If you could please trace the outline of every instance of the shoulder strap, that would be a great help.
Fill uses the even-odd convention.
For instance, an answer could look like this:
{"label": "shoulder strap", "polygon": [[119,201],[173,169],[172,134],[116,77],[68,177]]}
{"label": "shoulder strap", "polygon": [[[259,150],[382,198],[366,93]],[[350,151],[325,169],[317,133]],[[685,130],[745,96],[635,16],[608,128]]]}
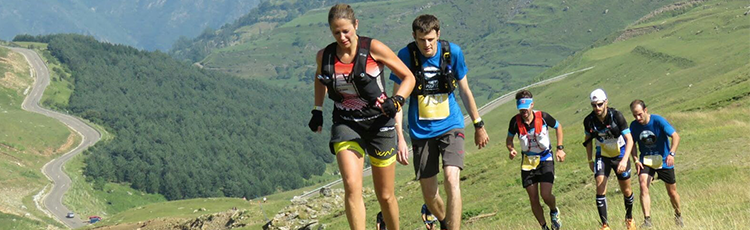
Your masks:
{"label": "shoulder strap", "polygon": [[[368,37],[360,36],[358,42],[358,46],[357,55],[354,61],[354,65],[352,70],[352,74],[358,74],[361,78],[366,71],[367,60],[370,55],[371,38]],[[357,76],[352,76],[355,77]]]}
{"label": "shoulder strap", "polygon": [[332,77],[334,74],[334,69],[336,56],[336,49],[337,45],[336,42],[334,42],[330,44],[324,49],[323,56],[321,72],[322,75],[328,76]]}
{"label": "shoulder strap", "polygon": [[415,42],[410,42],[407,46],[408,51],[410,55],[412,63],[411,67],[412,73],[416,73],[417,71],[421,70],[421,62],[419,61],[419,57],[418,55],[420,51],[419,50]]}
{"label": "shoulder strap", "polygon": [[526,128],[522,118],[520,114],[517,114],[515,117],[516,123],[518,127],[519,135],[523,136],[528,134],[528,132]]}
{"label": "shoulder strap", "polygon": [[535,134],[538,135],[540,134],[545,122],[541,111],[535,111],[534,113],[535,117],[533,123],[534,121]]}
{"label": "shoulder strap", "polygon": [[450,43],[447,41],[443,40],[439,40],[439,41],[441,45],[441,71],[444,71],[445,74],[447,70],[452,64],[450,48]]}

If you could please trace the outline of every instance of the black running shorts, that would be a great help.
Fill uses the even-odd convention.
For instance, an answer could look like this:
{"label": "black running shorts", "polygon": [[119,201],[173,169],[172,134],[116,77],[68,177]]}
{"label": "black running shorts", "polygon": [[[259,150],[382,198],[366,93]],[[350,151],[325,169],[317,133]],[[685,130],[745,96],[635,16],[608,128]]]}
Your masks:
{"label": "black running shorts", "polygon": [[390,165],[395,162],[397,153],[396,147],[397,141],[395,130],[395,123],[394,119],[384,116],[372,120],[355,122],[342,120],[334,123],[331,130],[331,139],[329,143],[329,147],[332,154],[336,155],[340,151],[346,149],[355,151],[362,154],[362,149],[370,158],[371,165],[375,167],[385,167]]}
{"label": "black running shorts", "polygon": [[417,179],[429,178],[435,176],[439,171],[439,157],[442,156],[442,163],[443,167],[448,166],[455,166],[461,169],[464,167],[464,129],[453,129],[441,135],[433,138],[425,139],[411,139],[414,156],[414,168]]}
{"label": "black running shorts", "polygon": [[675,184],[676,182],[675,177],[674,168],[666,169],[653,169],[647,166],[644,166],[644,167],[640,172],[641,175],[646,174],[650,175],[648,176],[652,178],[653,178],[655,174],[658,175],[658,179],[662,180],[664,183],[669,184]]}
{"label": "black running shorts", "polygon": [[626,170],[622,173],[618,174],[616,171],[619,164],[621,160],[625,159],[617,157],[613,158],[604,157],[598,156],[594,163],[594,173],[595,177],[600,176],[598,175],[603,175],[608,178],[611,171],[615,171],[616,177],[617,175],[618,180],[626,180],[630,178],[630,173],[631,165],[629,161],[627,163]]}
{"label": "black running shorts", "polygon": [[521,178],[524,189],[534,184],[541,183],[541,182],[554,183],[554,161],[544,161],[539,163],[539,166],[535,169],[528,171],[521,170]]}

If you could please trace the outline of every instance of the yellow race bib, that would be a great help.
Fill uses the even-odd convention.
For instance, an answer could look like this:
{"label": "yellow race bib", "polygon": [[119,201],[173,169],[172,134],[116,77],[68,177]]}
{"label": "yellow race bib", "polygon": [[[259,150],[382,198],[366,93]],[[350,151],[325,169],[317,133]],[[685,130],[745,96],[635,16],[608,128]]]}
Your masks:
{"label": "yellow race bib", "polygon": [[437,94],[433,95],[418,95],[419,109],[418,107],[419,115],[419,120],[440,120],[444,119],[448,117],[450,113],[449,100],[449,94]]}
{"label": "yellow race bib", "polygon": [[536,169],[539,165],[541,160],[541,156],[529,156],[525,155],[523,156],[522,169],[524,171],[530,171]]}
{"label": "yellow race bib", "polygon": [[654,169],[662,169],[663,159],[661,155],[647,155],[643,157],[643,162],[642,162],[644,165]]}

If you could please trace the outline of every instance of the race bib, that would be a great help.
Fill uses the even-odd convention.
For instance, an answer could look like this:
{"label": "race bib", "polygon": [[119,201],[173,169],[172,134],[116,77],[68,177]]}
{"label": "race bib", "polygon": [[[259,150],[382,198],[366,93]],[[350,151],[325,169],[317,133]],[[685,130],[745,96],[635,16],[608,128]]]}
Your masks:
{"label": "race bib", "polygon": [[436,94],[434,95],[418,95],[419,109],[418,107],[419,115],[419,120],[440,120],[444,119],[448,117],[450,113],[449,102],[449,94]]}
{"label": "race bib", "polygon": [[643,163],[644,165],[654,169],[662,169],[663,159],[661,155],[645,155],[643,159]]}
{"label": "race bib", "polygon": [[522,170],[525,171],[530,171],[536,169],[539,165],[541,160],[541,156],[530,156],[524,155],[523,157]]}

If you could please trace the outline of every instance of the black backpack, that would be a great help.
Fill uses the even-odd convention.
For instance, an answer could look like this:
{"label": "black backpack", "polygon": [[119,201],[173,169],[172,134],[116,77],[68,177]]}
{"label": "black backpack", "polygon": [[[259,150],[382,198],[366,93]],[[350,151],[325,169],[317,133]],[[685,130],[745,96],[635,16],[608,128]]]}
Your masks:
{"label": "black backpack", "polygon": [[453,92],[456,87],[456,79],[452,70],[452,64],[450,48],[450,42],[443,40],[439,40],[441,45],[440,62],[440,72],[437,77],[436,82],[432,80],[427,82],[424,75],[422,64],[419,60],[419,50],[415,42],[412,42],[407,45],[412,61],[411,71],[415,75],[416,81],[415,87],[411,96],[420,95],[444,94]]}
{"label": "black backpack", "polygon": [[[385,93],[385,80],[382,74],[375,77],[369,76],[366,72],[367,59],[370,53],[371,38],[360,36],[358,42],[357,56],[354,58],[353,67],[346,81],[354,84],[358,94],[372,105],[379,97]],[[333,101],[342,102],[344,98],[336,89],[335,79],[334,79],[337,43],[333,42],[324,49],[322,62],[321,75],[317,76],[319,81],[328,88],[328,95]]]}

